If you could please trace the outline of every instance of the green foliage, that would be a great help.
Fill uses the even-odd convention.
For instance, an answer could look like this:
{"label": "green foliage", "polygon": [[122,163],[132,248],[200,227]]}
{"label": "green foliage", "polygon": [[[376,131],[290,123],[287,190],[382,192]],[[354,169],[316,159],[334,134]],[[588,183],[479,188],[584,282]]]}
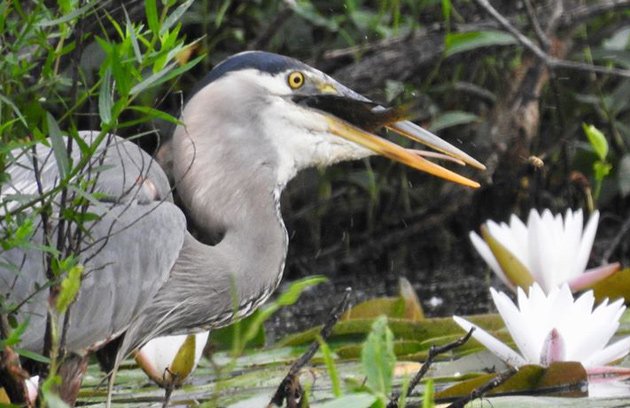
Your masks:
{"label": "green foliage", "polygon": [[286,290],[279,294],[275,300],[269,302],[246,318],[239,320],[228,326],[211,332],[210,341],[218,346],[232,346],[233,356],[240,356],[245,348],[249,345],[256,347],[263,346],[265,337],[264,332],[264,323],[275,313],[283,307],[293,305],[305,290],[328,280],[322,276],[312,276],[292,282]]}
{"label": "green foliage", "polygon": [[[89,237],[92,223],[99,221],[99,215],[89,211],[88,205],[102,199],[102,194],[94,191],[94,181],[85,169],[99,162],[95,152],[107,142],[106,133],[158,119],[178,121],[156,107],[134,105],[144,94],[170,82],[196,65],[202,56],[183,61],[177,57],[189,46],[181,33],[181,22],[177,20],[190,5],[190,1],[178,4],[174,1],[162,2],[146,1],[148,26],[140,21],[132,22],[124,12],[115,19],[98,1],[60,0],[55,6],[45,2],[20,2],[0,0],[0,150],[0,182],[11,182],[5,169],[23,155],[28,155],[37,144],[51,147],[59,176],[52,185],[43,186],[40,169],[36,168],[37,189],[23,194],[3,194],[0,204],[3,210],[3,232],[0,241],[3,251],[18,247],[41,252],[48,283],[33,288],[34,294],[43,290],[51,297],[49,317],[52,348],[42,355],[19,349],[20,337],[29,321],[15,322],[16,304],[7,304],[0,298],[2,317],[13,323],[8,338],[0,340],[3,345],[14,346],[22,356],[50,364],[50,374],[41,387],[43,405],[65,407],[57,395],[59,358],[63,355],[63,322],[80,290],[83,267],[78,261],[85,248],[82,238]],[[102,128],[100,133],[90,144],[80,137],[76,129],[87,127],[85,117],[91,118],[89,126]],[[40,244],[31,242],[38,228],[43,240]],[[3,264],[3,268],[20,273],[18,265]]]}
{"label": "green foliage", "polygon": [[432,379],[428,379],[425,385],[424,390],[422,404],[422,408],[432,408],[435,406],[434,399],[434,386],[433,381]]}
{"label": "green foliage", "polygon": [[608,162],[608,150],[609,152],[608,142],[604,134],[598,129],[592,125],[583,124],[582,127],[587,137],[591,147],[598,158],[593,163],[593,170],[595,181],[595,189],[593,194],[595,199],[599,197],[604,179],[609,175],[612,168],[612,164]]}
{"label": "green foliage", "polygon": [[363,346],[361,357],[362,365],[366,375],[366,385],[378,399],[377,407],[386,407],[392,388],[393,370],[396,362],[396,358],[393,348],[393,334],[387,325],[387,318],[383,316],[373,322],[372,329]]}
{"label": "green foliage", "polygon": [[61,281],[59,294],[57,299],[56,308],[59,313],[65,313],[70,305],[75,299],[80,289],[83,270],[83,265],[75,265],[69,269],[66,277]]}
{"label": "green foliage", "polygon": [[332,386],[332,392],[335,397],[341,397],[342,393],[339,377],[338,371],[335,365],[333,353],[327,343],[319,335],[317,339],[319,344],[322,355],[326,366],[327,372],[330,378]]}
{"label": "green foliage", "polygon": [[445,52],[446,56],[451,56],[460,53],[465,52],[484,47],[507,45],[511,45],[516,43],[516,39],[511,35],[501,31],[480,31],[457,33],[448,33],[445,39]]}

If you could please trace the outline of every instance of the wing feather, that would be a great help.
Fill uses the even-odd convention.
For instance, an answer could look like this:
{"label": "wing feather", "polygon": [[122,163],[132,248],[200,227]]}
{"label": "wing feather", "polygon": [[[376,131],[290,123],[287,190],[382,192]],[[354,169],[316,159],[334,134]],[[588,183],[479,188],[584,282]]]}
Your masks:
{"label": "wing feather", "polygon": [[[66,346],[70,351],[82,352],[110,339],[125,330],[132,319],[140,313],[166,280],[183,244],[186,228],[185,216],[173,203],[167,178],[157,163],[137,146],[113,135],[103,147],[99,148],[86,168],[82,181],[90,180],[95,187],[87,196],[96,197],[96,192],[100,193],[98,201],[92,200],[87,209],[97,219],[83,225],[80,233],[77,225],[71,223],[69,236],[81,236],[78,258],[85,268],[80,292],[74,305],[70,309],[70,322],[66,336]],[[38,248],[44,241],[44,229],[40,221],[33,235],[31,245],[0,252],[0,295],[6,304],[21,305],[17,312],[18,321],[29,320],[28,328],[22,337],[21,347],[42,352],[49,292],[45,272],[45,254]],[[44,193],[54,191],[60,181],[52,150],[47,146],[40,144],[34,149],[19,153],[9,171],[12,180],[2,186],[2,211],[10,211],[39,195],[34,167],[36,162],[41,188]],[[58,194],[52,194],[53,211],[58,211],[60,198]],[[95,132],[83,132],[82,136],[90,143],[96,136]],[[56,215],[49,220],[52,232],[58,227]],[[71,158],[76,164],[81,156],[76,150]]]}

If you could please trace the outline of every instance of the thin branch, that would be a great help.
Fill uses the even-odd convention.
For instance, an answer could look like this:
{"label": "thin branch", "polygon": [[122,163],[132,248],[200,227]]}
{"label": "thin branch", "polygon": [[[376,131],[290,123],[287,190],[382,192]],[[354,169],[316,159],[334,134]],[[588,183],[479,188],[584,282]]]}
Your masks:
{"label": "thin branch", "polygon": [[475,399],[483,397],[484,394],[493,389],[499,386],[509,379],[518,372],[516,368],[512,367],[507,370],[499,374],[495,377],[486,383],[479,387],[473,390],[469,395],[458,400],[449,405],[447,408],[463,408],[467,404]]}
{"label": "thin branch", "polygon": [[[466,335],[450,343],[440,346],[431,346],[429,350],[428,357],[419,370],[410,382],[405,396],[410,397],[413,391],[424,377],[437,356],[441,355],[461,346],[467,342],[473,334],[475,327],[473,327]],[[398,407],[398,400],[400,396],[399,393],[392,393],[387,408],[394,408]]]}
{"label": "thin branch", "polygon": [[630,7],[630,0],[600,0],[599,3],[579,6],[567,11],[559,18],[559,27],[569,27],[608,12],[624,9]]}
{"label": "thin branch", "polygon": [[630,70],[622,69],[611,67],[611,68],[578,62],[565,60],[557,58],[548,54],[542,49],[535,44],[526,36],[522,33],[513,25],[490,4],[488,0],[476,0],[474,1],[489,14],[507,31],[520,43],[542,61],[551,69],[562,68],[585,72],[619,76],[630,78]]}
{"label": "thin branch", "polygon": [[[287,404],[289,407],[289,397],[287,391],[291,390],[300,389],[299,383],[296,384],[298,372],[308,363],[319,348],[320,344],[318,340],[314,340],[311,344],[308,350],[297,360],[294,363],[285,377],[281,382],[274,395],[270,401],[267,407],[278,406],[282,406],[284,400],[287,399]],[[341,301],[331,312],[328,319],[320,331],[321,339],[326,340],[331,334],[333,328],[347,307],[352,290],[349,286],[345,291],[344,295]]]}
{"label": "thin branch", "polygon": [[544,50],[548,50],[550,47],[550,41],[546,34],[542,28],[536,15],[535,9],[531,3],[531,0],[524,0],[524,4],[526,9],[528,18],[537,37]]}

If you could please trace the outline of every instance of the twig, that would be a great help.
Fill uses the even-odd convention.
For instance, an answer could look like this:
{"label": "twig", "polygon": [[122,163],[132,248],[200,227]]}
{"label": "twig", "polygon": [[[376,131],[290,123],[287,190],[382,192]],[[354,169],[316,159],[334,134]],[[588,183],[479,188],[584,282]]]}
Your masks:
{"label": "twig", "polygon": [[548,50],[550,47],[550,41],[540,24],[536,15],[534,8],[531,3],[531,0],[524,0],[524,4],[526,9],[528,18],[540,43],[544,50]]}
{"label": "twig", "polygon": [[604,264],[608,263],[609,259],[617,248],[621,242],[622,238],[630,231],[630,216],[624,222],[618,232],[615,236],[613,240],[608,246],[602,257],[602,263]]}
{"label": "twig", "polygon": [[576,7],[563,13],[559,20],[559,26],[564,27],[569,27],[586,20],[608,12],[622,9],[630,7],[630,0],[601,0],[595,4],[584,5]]}
{"label": "twig", "polygon": [[507,370],[499,374],[491,380],[479,387],[473,390],[469,395],[458,400],[449,405],[447,408],[462,408],[469,402],[475,399],[482,397],[486,393],[502,384],[510,378],[517,373],[517,368],[512,367]]}
{"label": "twig", "polygon": [[[287,406],[291,406],[291,403],[295,395],[300,393],[301,388],[297,379],[297,375],[302,368],[308,363],[319,348],[320,344],[318,340],[314,340],[311,344],[308,350],[297,360],[294,363],[285,377],[281,382],[274,395],[270,401],[267,407],[278,406],[282,406],[283,401],[287,398]],[[346,308],[349,300],[352,290],[349,286],[345,291],[344,295],[341,301],[331,312],[328,319],[320,331],[321,338],[325,340],[330,336],[333,328]]]}
{"label": "twig", "polygon": [[526,36],[522,33],[513,25],[490,4],[488,0],[476,0],[474,1],[489,14],[507,31],[520,43],[542,61],[551,69],[557,68],[561,68],[592,73],[597,73],[609,75],[613,75],[630,78],[630,70],[599,66],[578,62],[560,59],[548,54],[542,49],[535,44]]}
{"label": "twig", "polygon": [[[467,342],[470,338],[475,329],[473,326],[466,335],[450,343],[440,346],[431,346],[429,350],[427,358],[419,370],[410,382],[406,395],[409,398],[415,388],[426,374],[433,363],[436,357],[461,346]],[[401,394],[397,393],[392,393],[387,408],[394,408],[398,407],[398,400]]]}

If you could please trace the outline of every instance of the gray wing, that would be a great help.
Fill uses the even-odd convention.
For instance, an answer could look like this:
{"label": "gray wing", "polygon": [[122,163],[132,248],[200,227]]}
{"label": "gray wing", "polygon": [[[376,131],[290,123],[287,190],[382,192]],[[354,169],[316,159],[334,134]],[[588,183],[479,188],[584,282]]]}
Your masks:
{"label": "gray wing", "polygon": [[[136,145],[112,135],[104,147],[100,147],[78,179],[90,188],[87,194],[72,193],[90,200],[87,210],[95,220],[83,225],[81,230],[74,224],[65,230],[68,237],[73,237],[78,243],[78,260],[85,267],[80,291],[76,301],[70,308],[70,317],[66,340],[66,348],[77,353],[93,348],[124,331],[131,320],[141,312],[166,280],[183,244],[186,228],[184,215],[172,202],[168,180],[158,165]],[[39,249],[44,240],[44,229],[40,219],[35,218],[37,224],[29,245],[0,252],[0,298],[7,306],[19,306],[16,314],[19,321],[29,321],[20,347],[39,352],[43,349],[49,291],[45,274],[45,254]],[[34,149],[16,153],[16,157],[8,171],[12,179],[2,186],[2,212],[16,211],[19,206],[40,195],[34,169],[35,162],[39,170],[41,190],[45,193],[52,191],[57,186],[59,178],[58,168],[52,149],[40,144]],[[49,196],[54,213],[47,226],[50,242],[55,246],[59,225],[55,216],[61,206],[61,195],[56,193]],[[76,163],[81,158],[76,145],[71,159]],[[82,136],[90,143],[96,135],[85,131]],[[7,229],[6,218],[2,226]]]}

